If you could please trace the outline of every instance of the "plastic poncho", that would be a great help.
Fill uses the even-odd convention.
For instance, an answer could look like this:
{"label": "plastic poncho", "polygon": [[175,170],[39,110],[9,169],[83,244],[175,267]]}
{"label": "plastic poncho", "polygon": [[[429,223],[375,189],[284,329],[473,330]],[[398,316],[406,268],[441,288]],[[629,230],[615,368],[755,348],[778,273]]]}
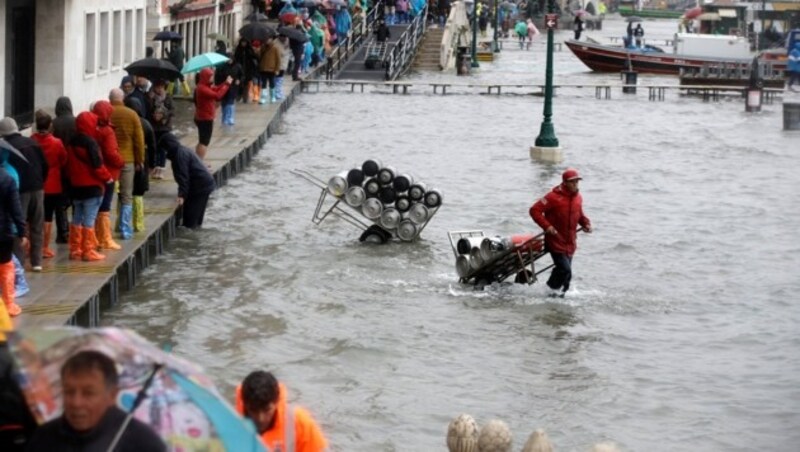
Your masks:
{"label": "plastic poncho", "polygon": [[519,36],[527,36],[528,32],[527,24],[523,21],[518,21],[520,22],[517,22],[514,28],[515,33]]}
{"label": "plastic poncho", "polygon": [[422,11],[426,4],[426,0],[410,0],[410,4],[409,13],[411,17],[416,17],[421,14],[421,10]]}
{"label": "plastic poncho", "polygon": [[349,12],[345,9],[341,9],[336,12],[334,17],[335,23],[335,27],[337,35],[342,38],[346,37],[352,27],[352,18]]}
{"label": "plastic poncho", "polygon": [[310,38],[310,42],[312,43],[314,52],[319,53],[324,45],[324,33],[319,27],[316,23],[312,23],[312,27],[308,30],[308,34]]}
{"label": "plastic poncho", "polygon": [[320,26],[326,23],[327,21],[325,16],[318,10],[311,16],[311,20],[317,25]]}

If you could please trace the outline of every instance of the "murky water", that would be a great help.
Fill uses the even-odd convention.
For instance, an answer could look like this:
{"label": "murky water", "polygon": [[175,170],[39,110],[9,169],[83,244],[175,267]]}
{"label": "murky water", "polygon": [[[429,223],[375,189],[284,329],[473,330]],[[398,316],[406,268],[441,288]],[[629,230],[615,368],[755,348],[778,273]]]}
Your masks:
{"label": "murky water", "polygon": [[[542,109],[541,98],[531,96],[425,95],[398,96],[333,92],[301,96],[287,116],[284,132],[272,138],[249,170],[214,195],[204,231],[182,233],[105,322],[135,329],[156,342],[173,344],[175,353],[199,361],[227,392],[252,369],[269,368],[287,382],[294,400],[312,409],[336,451],[443,451],[447,422],[461,412],[471,413],[481,423],[499,417],[511,425],[517,451],[533,428],[546,428],[558,450],[587,450],[596,440],[611,439],[630,451],[679,451],[794,450],[800,438],[800,308],[796,302],[800,286],[800,245],[793,233],[800,222],[799,136],[782,132],[781,105],[767,105],[760,114],[746,114],[740,98],[711,103],[669,94],[666,102],[647,102],[647,93],[596,101],[593,90],[563,90],[555,100],[555,128],[567,156],[564,165],[549,166],[530,161],[528,150],[538,133]],[[597,231],[579,238],[573,290],[565,300],[546,299],[542,286],[495,285],[480,293],[458,284],[446,231],[472,228],[503,234],[537,230],[526,212],[533,201],[554,186],[566,165],[582,170],[585,208]],[[316,227],[309,222],[320,190],[289,173],[298,167],[324,179],[368,157],[378,157],[445,190],[445,204],[416,243],[373,246],[358,243],[359,230],[334,219]],[[508,51],[494,64],[484,64],[475,80],[543,80],[542,53]],[[557,81],[615,80],[617,76],[590,74],[566,49],[557,55]],[[674,23],[647,22],[645,28],[671,34]]]}

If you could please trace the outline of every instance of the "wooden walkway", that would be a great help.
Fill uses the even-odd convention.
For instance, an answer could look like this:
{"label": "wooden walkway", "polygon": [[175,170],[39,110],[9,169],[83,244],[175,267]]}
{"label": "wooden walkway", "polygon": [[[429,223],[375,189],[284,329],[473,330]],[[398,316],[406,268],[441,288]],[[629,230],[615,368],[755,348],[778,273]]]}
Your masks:
{"label": "wooden walkway", "polygon": [[[518,95],[523,94],[543,95],[545,87],[544,83],[538,84],[469,83],[435,82],[371,81],[360,80],[306,80],[302,82],[301,92],[319,93],[321,87],[349,87],[351,92],[365,93],[365,87],[370,86],[396,94],[421,94],[430,93],[443,95],[454,94],[456,89],[458,94],[480,94],[489,95],[514,94]],[[704,101],[718,101],[724,95],[744,96],[746,88],[733,86],[697,85],[634,85],[601,83],[603,84],[557,84],[553,86],[555,93],[563,89],[594,89],[596,99],[611,99],[612,89],[622,92],[629,90],[647,90],[649,101],[665,101],[667,91],[675,91],[681,94],[701,96]],[[777,97],[783,94],[785,90],[781,88],[763,88],[764,103],[770,104]],[[517,91],[520,89],[529,90],[525,92]]]}
{"label": "wooden walkway", "polygon": [[[16,300],[23,310],[22,314],[14,319],[16,327],[72,324],[89,327],[100,325],[100,311],[119,302],[120,292],[134,287],[139,273],[151,263],[157,255],[163,252],[165,244],[176,235],[180,210],[176,204],[177,188],[169,167],[163,180],[150,180],[150,191],[144,196],[146,231],[136,233],[132,240],[116,240],[124,247],[118,251],[103,251],[107,259],[97,262],[69,261],[67,245],[57,245],[55,258],[45,259],[42,273],[25,272],[31,289],[30,293]],[[256,104],[236,104],[236,126],[224,128],[217,118],[206,161],[211,166],[218,188],[225,185],[229,179],[245,169],[277,128],[283,114],[290,107],[300,90],[300,84],[286,79],[286,99],[280,103],[260,105]],[[183,124],[191,123],[193,114],[185,101],[176,101],[176,123]],[[196,143],[196,132],[180,138],[183,144],[193,149]],[[116,218],[116,212],[112,212],[112,220]]]}

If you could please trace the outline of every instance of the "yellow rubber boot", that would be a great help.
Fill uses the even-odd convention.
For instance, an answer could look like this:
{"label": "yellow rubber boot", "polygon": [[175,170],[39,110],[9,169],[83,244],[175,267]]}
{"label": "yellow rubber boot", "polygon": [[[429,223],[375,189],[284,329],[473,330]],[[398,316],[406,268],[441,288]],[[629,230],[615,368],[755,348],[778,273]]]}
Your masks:
{"label": "yellow rubber boot", "polygon": [[140,232],[145,231],[144,212],[143,196],[133,196],[133,227],[135,232]]}

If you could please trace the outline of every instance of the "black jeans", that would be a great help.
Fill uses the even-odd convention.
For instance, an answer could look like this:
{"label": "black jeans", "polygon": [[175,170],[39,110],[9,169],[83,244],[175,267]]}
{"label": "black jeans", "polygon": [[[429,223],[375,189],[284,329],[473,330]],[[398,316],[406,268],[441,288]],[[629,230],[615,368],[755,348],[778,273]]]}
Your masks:
{"label": "black jeans", "polygon": [[550,252],[554,265],[554,267],[546,284],[555,291],[560,289],[564,292],[568,291],[570,285],[572,273],[571,266],[572,257],[562,253]]}
{"label": "black jeans", "polygon": [[203,222],[204,216],[210,193],[206,193],[204,194],[191,194],[184,200],[183,209],[183,226],[187,228],[194,229],[201,227]]}

